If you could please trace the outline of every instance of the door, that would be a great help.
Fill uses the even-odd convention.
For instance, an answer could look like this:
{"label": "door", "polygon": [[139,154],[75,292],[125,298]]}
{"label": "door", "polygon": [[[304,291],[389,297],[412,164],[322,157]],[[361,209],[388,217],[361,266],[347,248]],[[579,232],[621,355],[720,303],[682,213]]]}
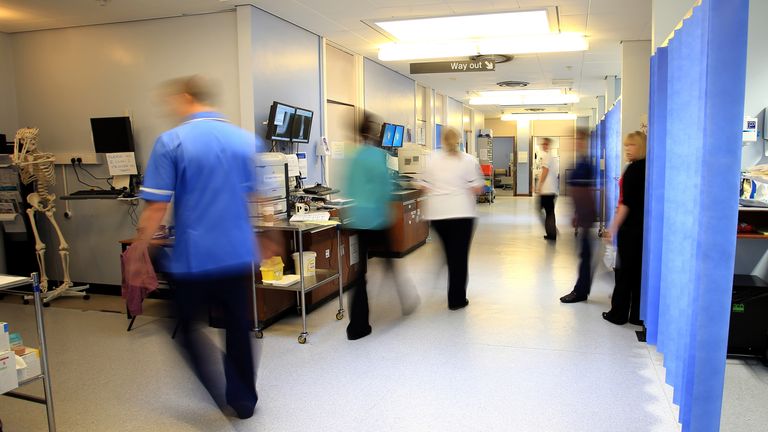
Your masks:
{"label": "door", "polygon": [[514,165],[516,169],[515,177],[515,196],[532,196],[532,169],[533,157],[528,140],[515,142],[514,147]]}
{"label": "door", "polygon": [[494,137],[493,142],[494,149],[493,156],[493,163],[494,169],[504,169],[508,174],[511,161],[510,158],[513,151],[514,143],[514,138],[510,137]]}

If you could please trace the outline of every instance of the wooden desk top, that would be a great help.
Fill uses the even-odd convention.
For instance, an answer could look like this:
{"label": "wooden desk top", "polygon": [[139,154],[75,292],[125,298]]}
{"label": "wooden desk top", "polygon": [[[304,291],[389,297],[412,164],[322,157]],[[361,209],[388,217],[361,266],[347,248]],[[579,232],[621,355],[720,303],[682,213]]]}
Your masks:
{"label": "wooden desk top", "polygon": [[[150,240],[150,245],[157,246],[169,246],[174,244],[173,240],[169,239],[154,239]],[[134,243],[136,239],[125,239],[119,241],[119,244],[126,245],[130,245]]]}

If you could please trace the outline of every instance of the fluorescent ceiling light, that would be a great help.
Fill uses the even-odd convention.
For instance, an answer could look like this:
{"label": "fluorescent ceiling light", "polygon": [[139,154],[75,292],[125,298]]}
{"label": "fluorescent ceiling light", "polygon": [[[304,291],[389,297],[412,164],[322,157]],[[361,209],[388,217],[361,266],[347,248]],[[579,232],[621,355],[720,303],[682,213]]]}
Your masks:
{"label": "fluorescent ceiling light", "polygon": [[401,42],[420,42],[432,40],[436,41],[487,38],[498,38],[521,35],[546,34],[550,32],[549,22],[546,10],[462,16],[455,16],[380,22],[374,23]]}
{"label": "fluorescent ceiling light", "polygon": [[495,105],[510,106],[533,105],[558,105],[579,103],[579,96],[572,94],[565,94],[562,90],[554,89],[547,90],[530,90],[508,91],[498,91],[480,92],[479,96],[470,98],[469,105]]}
{"label": "fluorescent ceiling light", "polygon": [[573,33],[548,34],[487,39],[469,39],[435,42],[401,42],[385,44],[379,48],[379,59],[383,61],[395,61],[465,57],[484,54],[504,54],[515,55],[541,53],[583,51],[589,49],[588,41],[584,35]]}
{"label": "fluorescent ceiling light", "polygon": [[505,114],[501,116],[501,121],[517,121],[526,120],[530,121],[537,120],[577,120],[577,114],[565,113],[543,113],[541,114]]}

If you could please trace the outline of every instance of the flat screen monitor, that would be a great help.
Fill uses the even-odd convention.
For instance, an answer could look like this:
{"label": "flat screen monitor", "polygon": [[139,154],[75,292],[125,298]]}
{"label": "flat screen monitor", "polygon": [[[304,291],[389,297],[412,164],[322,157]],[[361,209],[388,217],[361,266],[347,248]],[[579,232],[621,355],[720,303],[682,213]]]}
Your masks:
{"label": "flat screen monitor", "polygon": [[0,154],[13,154],[14,150],[15,143],[13,141],[9,142],[8,143],[7,138],[5,134],[0,134]]}
{"label": "flat screen monitor", "polygon": [[293,133],[292,126],[296,110],[296,108],[282,103],[274,102],[271,108],[268,125],[267,140],[274,141],[290,141]]}
{"label": "flat screen monitor", "polygon": [[392,147],[394,139],[395,125],[387,123],[384,123],[382,130],[382,147]]}
{"label": "flat screen monitor", "polygon": [[313,113],[312,111],[296,108],[293,124],[292,141],[298,143],[308,143],[310,139],[310,135],[313,117]]}
{"label": "flat screen monitor", "polygon": [[396,125],[395,127],[393,139],[392,147],[397,148],[399,148],[403,146],[404,133],[404,126],[402,125]]}
{"label": "flat screen monitor", "polygon": [[97,153],[113,153],[134,152],[134,145],[130,117],[106,117],[104,118],[90,118],[91,128],[95,151]]}

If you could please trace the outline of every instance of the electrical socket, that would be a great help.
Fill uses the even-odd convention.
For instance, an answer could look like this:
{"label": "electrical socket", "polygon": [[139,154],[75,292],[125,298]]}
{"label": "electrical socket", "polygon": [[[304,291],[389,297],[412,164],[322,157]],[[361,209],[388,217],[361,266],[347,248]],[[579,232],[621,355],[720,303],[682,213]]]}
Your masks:
{"label": "electrical socket", "polygon": [[59,153],[53,153],[56,160],[54,164],[61,165],[71,165],[71,161],[74,159],[76,162],[80,158],[82,164],[87,165],[97,165],[103,163],[100,156],[96,153],[78,152],[63,152]]}
{"label": "electrical socket", "polygon": [[327,249],[325,251],[325,258],[330,258],[330,251],[331,250]]}

